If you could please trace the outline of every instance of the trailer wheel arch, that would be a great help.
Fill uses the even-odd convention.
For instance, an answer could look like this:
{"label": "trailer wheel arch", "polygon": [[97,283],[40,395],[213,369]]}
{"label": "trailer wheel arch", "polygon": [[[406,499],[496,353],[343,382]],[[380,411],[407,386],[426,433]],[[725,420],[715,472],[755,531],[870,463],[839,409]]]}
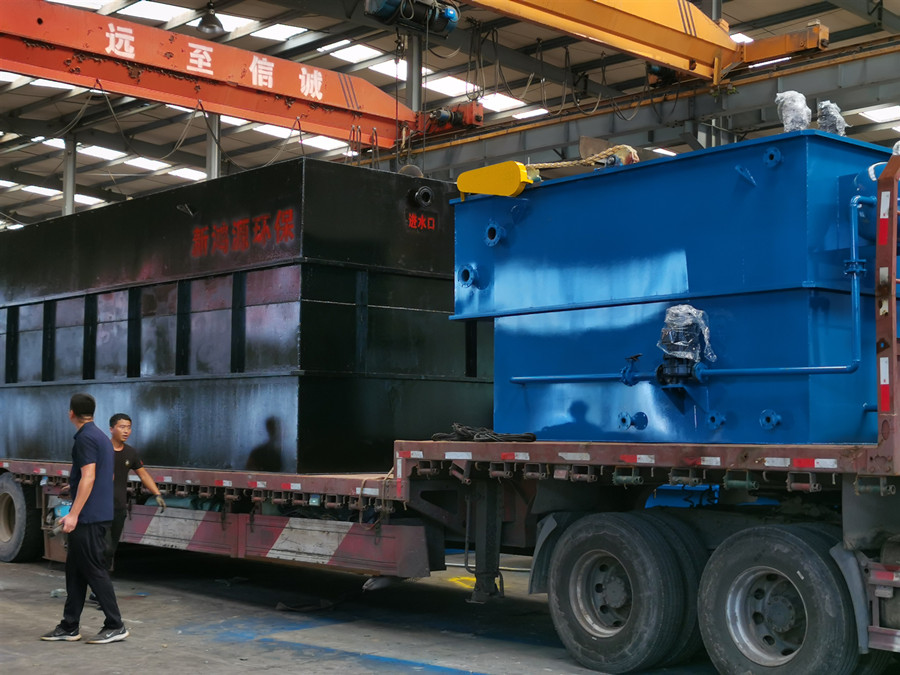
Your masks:
{"label": "trailer wheel arch", "polygon": [[564,532],[571,525],[586,514],[581,512],[555,512],[544,517],[537,523],[536,543],[533,551],[528,590],[529,594],[544,593],[548,592],[549,584],[550,563],[557,543]]}
{"label": "trailer wheel arch", "polygon": [[36,490],[25,488],[15,480],[14,474],[6,472],[0,475],[0,562],[23,562],[37,559],[43,551],[43,534],[41,528],[41,512],[37,505]]}

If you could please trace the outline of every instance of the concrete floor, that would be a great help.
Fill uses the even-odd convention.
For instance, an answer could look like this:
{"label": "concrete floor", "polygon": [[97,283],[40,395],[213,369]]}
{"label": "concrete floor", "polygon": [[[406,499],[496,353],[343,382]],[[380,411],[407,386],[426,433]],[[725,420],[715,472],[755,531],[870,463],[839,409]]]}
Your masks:
{"label": "concrete floor", "polygon": [[[135,546],[122,545],[114,578],[122,614],[132,635],[126,641],[107,645],[38,641],[41,634],[53,628],[61,617],[64,597],[53,597],[53,590],[65,588],[63,568],[58,563],[0,564],[0,671],[6,675],[55,672],[77,675],[128,673],[215,673],[219,675],[276,670],[287,673],[484,673],[490,675],[535,673],[590,674],[569,657],[554,633],[544,596],[527,596],[527,572],[504,572],[506,597],[484,605],[466,603],[473,579],[458,566],[424,580],[400,583],[381,590],[361,593],[361,577]],[[658,671],[677,675],[710,675],[716,672],[704,658],[690,665]],[[89,605],[82,617],[82,634],[91,635],[101,627],[103,615]],[[527,568],[528,558],[504,558],[503,566]],[[300,611],[278,610],[279,602]]]}

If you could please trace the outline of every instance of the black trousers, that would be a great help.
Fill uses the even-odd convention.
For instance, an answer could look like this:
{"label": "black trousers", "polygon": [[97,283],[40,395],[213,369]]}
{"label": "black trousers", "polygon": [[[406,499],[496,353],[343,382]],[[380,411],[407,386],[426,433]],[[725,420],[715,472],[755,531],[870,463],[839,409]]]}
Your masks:
{"label": "black trousers", "polygon": [[112,572],[114,568],[114,562],[115,556],[127,516],[127,509],[114,509],[114,518],[107,533],[106,556],[107,569]]}
{"label": "black trousers", "polygon": [[75,529],[67,535],[66,583],[67,596],[61,627],[70,631],[78,628],[86,597],[88,585],[93,590],[105,615],[104,629],[120,628],[123,624],[113,588],[106,565],[105,557],[107,530],[110,526],[110,522],[90,523],[79,522]]}

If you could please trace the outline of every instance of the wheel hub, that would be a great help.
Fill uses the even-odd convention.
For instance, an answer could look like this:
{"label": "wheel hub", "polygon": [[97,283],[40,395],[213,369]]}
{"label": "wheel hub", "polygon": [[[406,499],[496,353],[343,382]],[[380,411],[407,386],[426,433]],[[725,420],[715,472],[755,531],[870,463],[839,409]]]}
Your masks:
{"label": "wheel hub", "polygon": [[571,579],[572,591],[578,611],[579,619],[586,630],[599,638],[608,638],[619,633],[628,622],[632,609],[632,596],[630,580],[626,571],[615,557],[603,551],[595,551],[583,556],[574,566]]}
{"label": "wheel hub", "polygon": [[728,591],[727,614],[734,619],[727,626],[737,648],[748,658],[758,664],[768,668],[782,666],[789,662],[802,647],[806,635],[807,617],[802,598],[790,579],[777,570],[769,567],[753,567],[746,570],[735,579]]}
{"label": "wheel hub", "polygon": [[776,596],[771,598],[767,599],[764,610],[764,622],[774,631],[780,633],[784,633],[793,628],[796,624],[796,620],[797,612],[791,600],[783,596]]}
{"label": "wheel hub", "polygon": [[609,578],[603,586],[600,595],[605,596],[605,604],[613,608],[618,609],[624,606],[629,600],[629,595],[625,583],[619,576]]}

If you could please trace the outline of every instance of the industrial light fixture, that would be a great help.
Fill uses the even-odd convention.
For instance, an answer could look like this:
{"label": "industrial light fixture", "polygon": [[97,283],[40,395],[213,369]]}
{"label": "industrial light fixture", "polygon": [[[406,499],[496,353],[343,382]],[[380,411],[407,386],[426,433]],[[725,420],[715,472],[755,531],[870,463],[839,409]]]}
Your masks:
{"label": "industrial light fixture", "polygon": [[209,0],[206,11],[201,17],[197,27],[200,32],[212,36],[220,35],[225,32],[224,26],[216,15],[213,1]]}

